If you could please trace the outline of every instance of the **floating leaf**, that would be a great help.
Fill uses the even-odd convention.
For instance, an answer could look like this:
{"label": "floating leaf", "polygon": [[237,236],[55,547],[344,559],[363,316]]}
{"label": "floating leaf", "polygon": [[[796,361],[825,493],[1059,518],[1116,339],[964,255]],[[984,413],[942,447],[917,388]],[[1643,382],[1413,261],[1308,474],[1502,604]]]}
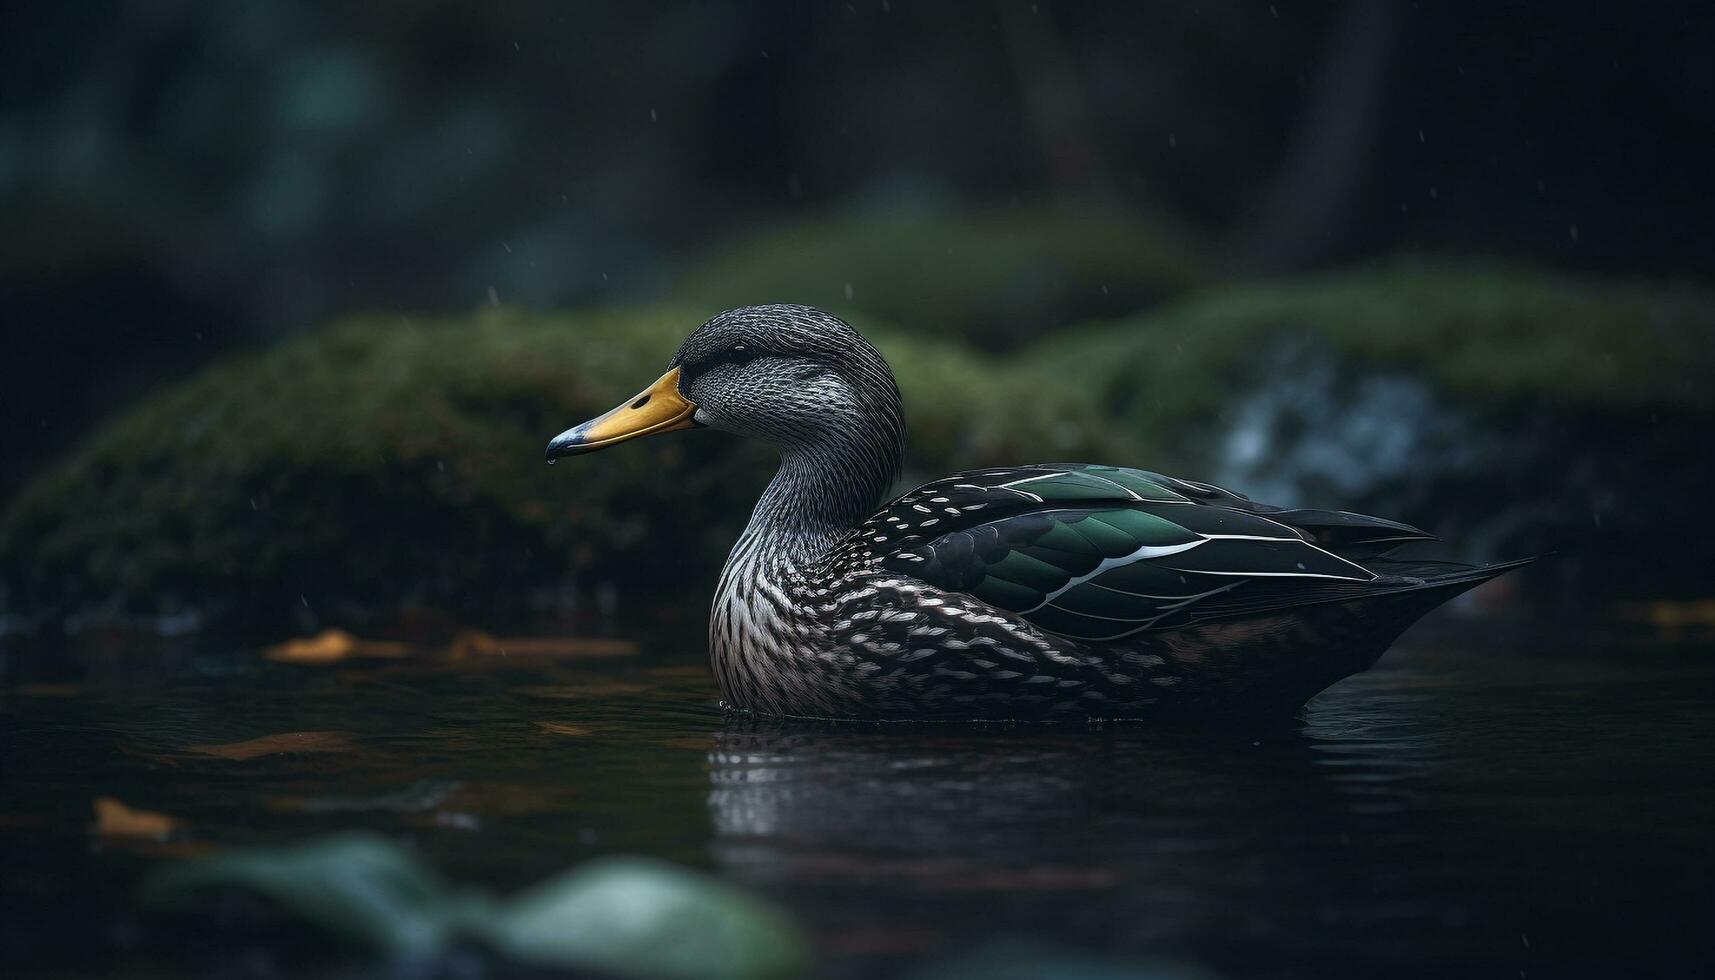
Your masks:
{"label": "floating leaf", "polygon": [[34,683],[20,685],[15,689],[18,694],[28,697],[49,697],[60,698],[77,696],[81,690],[78,685],[67,683]]}
{"label": "floating leaf", "polygon": [[183,826],[180,820],[167,814],[130,807],[114,797],[102,796],[94,799],[93,808],[95,818],[94,831],[101,837],[164,841]]}
{"label": "floating leaf", "polygon": [[1653,626],[1663,638],[1677,640],[1689,635],[1700,636],[1715,631],[1715,598],[1685,601],[1659,600],[1650,602],[1621,604],[1619,611],[1623,618]]}
{"label": "floating leaf", "polygon": [[266,659],[283,662],[317,664],[334,663],[353,657],[399,658],[408,655],[409,647],[403,643],[360,640],[344,630],[330,628],[313,637],[294,639],[270,648],[266,652]]}
{"label": "floating leaf", "polygon": [[351,751],[355,746],[351,733],[337,731],[308,731],[283,733],[232,743],[186,746],[185,752],[238,761],[245,761],[266,755],[337,752]]}
{"label": "floating leaf", "polygon": [[571,658],[604,658],[636,655],[640,647],[633,641],[615,638],[573,637],[520,637],[498,638],[477,629],[459,633],[447,649],[455,657],[475,655]]}
{"label": "floating leaf", "polygon": [[591,734],[589,729],[569,724],[545,721],[536,721],[535,725],[542,730],[556,734],[577,737],[583,737]]}

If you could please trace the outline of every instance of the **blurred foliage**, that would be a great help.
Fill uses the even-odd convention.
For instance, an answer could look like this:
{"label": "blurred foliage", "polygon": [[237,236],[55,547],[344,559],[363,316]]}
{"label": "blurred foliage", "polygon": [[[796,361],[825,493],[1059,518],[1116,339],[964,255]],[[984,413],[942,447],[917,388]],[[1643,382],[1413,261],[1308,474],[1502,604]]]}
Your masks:
{"label": "blurred foliage", "polygon": [[[971,6],[666,1],[649,5],[502,0],[476,5],[285,2],[71,5],[37,1],[0,6],[0,204],[19,233],[0,237],[0,307],[21,335],[0,360],[0,411],[12,420],[0,468],[0,505],[65,445],[160,384],[176,382],[220,355],[278,341],[353,311],[384,309],[456,316],[487,298],[538,310],[658,302],[711,247],[749,229],[868,209],[960,210],[978,202],[1065,197],[1164,212],[1190,205],[1189,222],[1242,214],[1265,188],[1290,135],[1280,123],[1300,99],[1290,82],[1318,51],[1322,11],[1213,9],[1193,1],[1026,13]],[[1024,105],[1045,90],[1100,123],[1101,145],[1064,146]],[[1075,88],[1008,37],[1077,58],[1092,77]],[[1122,164],[1067,174],[1059,162],[1071,150]],[[865,274],[858,295],[883,292],[884,281]],[[843,273],[818,294],[843,298]]]}
{"label": "blurred foliage", "polygon": [[221,895],[240,891],[263,899],[289,915],[411,969],[421,970],[458,940],[474,940],[514,962],[590,975],[662,980],[777,980],[803,975],[808,966],[808,942],[783,914],[744,892],[716,880],[652,860],[614,857],[590,862],[500,902],[474,891],[453,889],[410,854],[379,837],[355,833],[309,841],[289,848],[229,852],[158,869],[145,884],[144,898],[157,909],[208,910]]}
{"label": "blurred foliage", "polygon": [[1192,235],[1164,218],[1138,220],[1114,212],[1040,205],[1033,207],[940,215],[857,213],[780,227],[728,245],[688,274],[675,293],[678,298],[725,308],[767,302],[801,302],[845,316],[872,316],[934,332],[952,332],[984,348],[1013,347],[1062,322],[1129,314],[1204,282],[1206,262]]}

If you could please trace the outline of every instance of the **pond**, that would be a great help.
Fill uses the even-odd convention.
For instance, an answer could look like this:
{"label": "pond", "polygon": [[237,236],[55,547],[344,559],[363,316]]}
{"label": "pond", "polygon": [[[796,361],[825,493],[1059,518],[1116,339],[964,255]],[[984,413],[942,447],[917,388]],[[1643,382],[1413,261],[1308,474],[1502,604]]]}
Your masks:
{"label": "pond", "polygon": [[[1291,722],[1242,728],[1120,724],[1061,727],[766,723],[723,715],[696,641],[572,643],[487,641],[438,651],[385,646],[296,663],[240,652],[93,639],[70,650],[12,648],[0,669],[4,944],[11,963],[45,975],[234,973],[272,975],[301,968],[295,955],[253,935],[229,945],[211,928],[212,957],[165,943],[132,896],[148,868],[226,846],[278,844],[357,827],[402,840],[450,879],[506,893],[600,854],[641,853],[712,871],[781,905],[807,930],[824,976],[894,975],[1005,942],[1139,963],[1173,963],[1227,977],[1689,975],[1715,970],[1714,666],[1707,643],[1672,642],[1626,630],[1542,630],[1446,615],[1414,631],[1373,670],[1333,687]],[[168,821],[164,836],[94,812],[116,806]]]}

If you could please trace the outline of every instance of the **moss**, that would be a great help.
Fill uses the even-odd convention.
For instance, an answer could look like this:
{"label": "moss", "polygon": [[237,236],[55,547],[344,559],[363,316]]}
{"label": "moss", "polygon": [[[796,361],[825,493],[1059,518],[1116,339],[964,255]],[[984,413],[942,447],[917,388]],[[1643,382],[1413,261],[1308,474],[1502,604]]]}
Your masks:
{"label": "moss", "polygon": [[[501,310],[432,323],[385,316],[348,320],[266,352],[223,361],[110,421],[26,489],[0,521],[0,552],[13,605],[29,613],[97,612],[99,618],[196,608],[219,624],[270,630],[311,608],[319,620],[356,623],[417,603],[477,619],[512,614],[567,583],[615,585],[626,595],[659,595],[708,585],[772,468],[767,452],[717,433],[683,433],[547,468],[541,454],[549,436],[618,402],[653,380],[701,313],[663,308],[544,316]],[[911,419],[915,470],[1002,461],[1057,437],[1073,453],[1092,445],[1083,434],[1068,432],[1015,396],[1021,386],[1051,394],[1059,385],[1025,384],[1015,369],[958,347],[870,327],[897,368]]]}
{"label": "moss", "polygon": [[1266,355],[1282,346],[1306,346],[1355,370],[1395,370],[1426,380],[1450,399],[1488,416],[1542,408],[1607,415],[1706,414],[1715,408],[1715,394],[1705,382],[1715,374],[1715,295],[1706,289],[1638,282],[1594,281],[1491,264],[1438,262],[1410,259],[1334,274],[1210,290],[1138,317],[1090,325],[1060,335],[1031,351],[1039,370],[1093,379],[1102,411],[1146,438],[1145,450],[1186,457],[1179,442],[1224,415],[1235,396],[1268,380],[1264,375],[1276,361]]}
{"label": "moss", "polygon": [[1114,213],[1040,205],[952,215],[836,216],[765,231],[732,244],[688,275],[676,292],[677,299],[724,308],[763,302],[802,302],[845,316],[868,316],[956,334],[992,350],[1011,347],[1061,323],[1134,312],[1206,280],[1199,249],[1186,233],[1161,220],[1144,221]]}

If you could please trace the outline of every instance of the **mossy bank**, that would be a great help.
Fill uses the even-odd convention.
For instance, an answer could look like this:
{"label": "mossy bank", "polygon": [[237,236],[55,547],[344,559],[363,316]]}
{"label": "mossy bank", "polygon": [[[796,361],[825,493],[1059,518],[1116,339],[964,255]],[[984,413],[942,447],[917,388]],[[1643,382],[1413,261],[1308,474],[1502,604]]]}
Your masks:
{"label": "mossy bank", "polygon": [[[720,562],[772,470],[767,451],[714,432],[686,432],[548,468],[541,451],[551,435],[618,402],[654,379],[682,338],[715,309],[696,305],[542,315],[499,309],[433,322],[386,315],[349,319],[267,351],[220,362],[109,421],[28,486],[0,519],[4,605],[30,623],[156,619],[267,634],[334,623],[364,627],[420,608],[502,628],[541,611],[614,607],[622,618],[653,602],[698,623]],[[1537,581],[1561,593],[1700,594],[1715,584],[1703,558],[1715,544],[1701,515],[1715,483],[1704,441],[1715,419],[1715,296],[1700,288],[1583,280],[1487,265],[1399,262],[1344,273],[1210,290],[1134,318],[1086,325],[1001,357],[859,318],[894,366],[905,397],[911,440],[907,479],[918,483],[964,466],[1078,458],[1147,466],[1227,484],[1261,499],[1368,510],[1404,519],[1468,544],[1470,560],[1556,551]]]}
{"label": "mossy bank", "polygon": [[[7,604],[27,618],[78,621],[168,620],[266,633],[333,622],[362,625],[420,608],[487,623],[617,595],[637,600],[684,595],[687,615],[702,615],[702,595],[772,469],[767,452],[712,431],[685,433],[549,468],[542,451],[550,436],[617,403],[654,379],[682,340],[711,310],[651,308],[543,316],[493,308],[465,318],[425,321],[386,315],[346,320],[271,350],[221,362],[112,419],[26,488],[0,521]],[[1043,452],[1108,455],[1094,430],[1056,421],[1088,414],[1060,384],[1018,380],[1019,369],[962,349],[867,325],[896,368],[912,417],[913,466],[922,472]]]}

